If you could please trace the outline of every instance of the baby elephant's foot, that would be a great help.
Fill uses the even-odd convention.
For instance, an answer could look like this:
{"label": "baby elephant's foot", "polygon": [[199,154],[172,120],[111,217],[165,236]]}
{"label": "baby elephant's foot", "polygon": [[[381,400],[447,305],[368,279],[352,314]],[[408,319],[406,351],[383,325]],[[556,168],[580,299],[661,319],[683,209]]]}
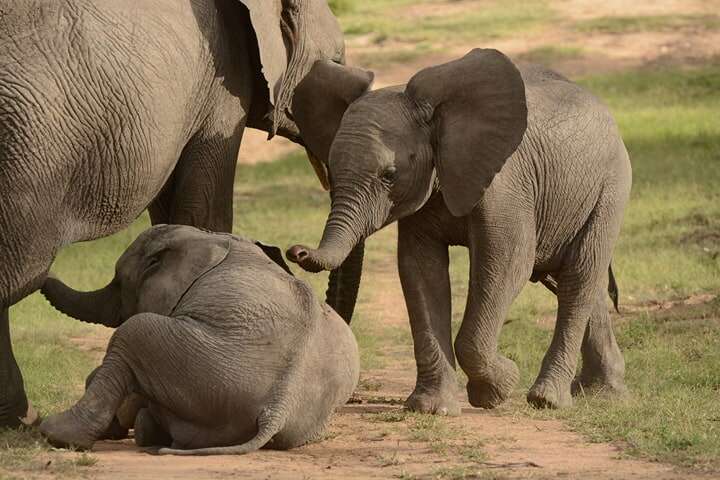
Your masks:
{"label": "baby elephant's foot", "polygon": [[554,409],[567,407],[572,405],[572,399],[569,382],[560,382],[547,379],[538,379],[532,387],[527,395],[527,401],[536,408],[549,408]]}
{"label": "baby elephant's foot", "polygon": [[119,440],[127,438],[128,436],[129,429],[122,426],[117,417],[114,417],[110,425],[101,435],[97,440]]}
{"label": "baby elephant's foot", "polygon": [[498,357],[497,361],[490,375],[485,375],[479,378],[475,377],[470,377],[466,388],[469,402],[473,407],[489,409],[495,408],[502,403],[509,397],[519,378],[519,371],[517,365],[511,360],[504,357]]}
{"label": "baby elephant's foot", "polygon": [[612,369],[603,370],[599,369],[592,369],[584,367],[581,372],[574,380],[572,384],[572,395],[575,396],[582,394],[605,394],[617,396],[623,396],[627,394],[627,388],[624,381],[624,368],[612,370]]}
{"label": "baby elephant's foot", "polygon": [[171,437],[158,423],[147,408],[141,408],[138,412],[135,418],[134,432],[135,442],[138,447],[170,447],[173,443]]}
{"label": "baby elephant's foot", "polygon": [[80,450],[88,450],[92,448],[97,436],[85,425],[74,416],[70,409],[61,413],[53,415],[44,420],[39,427],[40,431],[47,439],[50,444],[58,448],[72,448]]}
{"label": "baby elephant's foot", "polygon": [[441,415],[458,416],[462,412],[457,397],[457,388],[454,384],[437,387],[426,387],[418,384],[413,392],[407,399],[404,404],[407,409],[415,412]]}

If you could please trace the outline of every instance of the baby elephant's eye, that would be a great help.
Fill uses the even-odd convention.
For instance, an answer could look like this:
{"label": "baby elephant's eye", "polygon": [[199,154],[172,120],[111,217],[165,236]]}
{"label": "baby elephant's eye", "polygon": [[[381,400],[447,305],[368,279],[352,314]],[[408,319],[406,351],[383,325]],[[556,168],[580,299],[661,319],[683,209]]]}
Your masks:
{"label": "baby elephant's eye", "polygon": [[167,251],[167,249],[163,249],[149,257],[146,264],[145,271],[147,271],[152,268],[158,265],[161,261],[163,256]]}
{"label": "baby elephant's eye", "polygon": [[397,171],[394,166],[390,166],[383,170],[380,176],[382,181],[387,184],[391,185],[395,182],[397,175]]}

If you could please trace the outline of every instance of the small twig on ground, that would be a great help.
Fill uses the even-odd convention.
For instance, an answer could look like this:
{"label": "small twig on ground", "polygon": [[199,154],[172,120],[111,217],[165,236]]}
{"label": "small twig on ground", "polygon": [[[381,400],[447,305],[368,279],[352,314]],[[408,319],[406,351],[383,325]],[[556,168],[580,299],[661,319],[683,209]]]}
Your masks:
{"label": "small twig on ground", "polygon": [[485,462],[481,462],[480,464],[489,468],[525,468],[529,467],[538,468],[543,468],[542,466],[534,462],[530,461],[524,462],[517,462],[503,463]]}

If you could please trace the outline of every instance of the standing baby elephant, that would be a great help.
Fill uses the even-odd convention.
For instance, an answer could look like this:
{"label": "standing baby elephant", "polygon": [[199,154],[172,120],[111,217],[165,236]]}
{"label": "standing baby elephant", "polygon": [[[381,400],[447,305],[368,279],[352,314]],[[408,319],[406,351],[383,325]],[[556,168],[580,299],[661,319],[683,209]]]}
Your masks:
{"label": "standing baby elephant", "polygon": [[141,234],[117,262],[115,278],[102,290],[79,294],[52,277],[47,279],[42,292],[57,309],[79,319],[118,327],[110,342],[106,356],[80,401],[70,409],[45,420],[39,428],[52,444],[88,449],[104,434],[124,399],[135,392],[147,399],[148,408],[139,412],[135,423],[136,437],[166,447],[160,453],[185,454],[241,454],[267,446],[279,449],[293,448],[319,437],[333,409],[347,400],[357,384],[359,369],[357,346],[349,327],[332,309],[317,300],[308,284],[291,276],[277,248],[263,246],[233,235],[205,232],[192,227],[159,225]]}
{"label": "standing baby elephant", "polygon": [[[458,60],[420,71],[404,86],[367,92],[373,75],[360,70],[318,61],[295,92],[293,112],[304,140],[312,151],[334,136],[329,155],[332,207],[318,250],[297,245],[288,250],[288,257],[310,271],[337,268],[358,241],[399,219],[399,271],[410,318],[418,372],[416,388],[405,404],[415,410],[439,413],[460,413],[456,397],[455,355],[469,379],[467,389],[471,405],[490,408],[507,399],[518,378],[518,366],[497,351],[500,331],[510,306],[528,280],[541,280],[557,293],[558,311],[554,337],[527,400],[537,406],[559,407],[570,404],[578,356],[582,350],[583,366],[575,385],[623,391],[624,362],[612,331],[605,299],[609,268],[631,186],[631,167],[623,142],[608,109],[583,89],[554,72],[535,66],[519,69],[499,51],[477,49]],[[463,320],[453,346],[451,334],[451,300],[448,267],[448,245],[467,245],[470,255],[469,293]],[[323,102],[317,92],[321,92],[333,101]]]}

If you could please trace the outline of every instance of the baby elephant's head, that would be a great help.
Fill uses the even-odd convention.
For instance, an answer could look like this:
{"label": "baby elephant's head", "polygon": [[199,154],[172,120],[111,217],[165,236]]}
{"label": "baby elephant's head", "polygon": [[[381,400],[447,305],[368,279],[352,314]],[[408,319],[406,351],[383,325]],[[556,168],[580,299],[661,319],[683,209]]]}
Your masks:
{"label": "baby elephant's head", "polygon": [[206,232],[189,226],[169,225],[157,225],[144,232],[133,242],[116,263],[116,273],[111,282],[105,287],[93,292],[77,292],[54,277],[48,277],[41,291],[54,307],[72,317],[91,323],[99,323],[112,327],[118,326],[125,320],[136,313],[147,312],[170,315],[183,296],[197,280],[222,262],[227,256],[231,239],[229,235]]}
{"label": "baby elephant's head", "polygon": [[315,250],[298,244],[288,249],[288,258],[310,271],[337,269],[358,243],[387,224],[412,214],[421,208],[438,186],[448,210],[455,216],[466,216],[477,205],[495,175],[520,144],[527,126],[527,111],[524,82],[519,71],[508,58],[498,51],[477,49],[457,60],[419,71],[406,86],[384,88],[368,92],[373,76],[368,72],[327,62],[318,62],[298,87],[294,98],[293,113],[309,153],[320,160],[327,169],[315,168],[324,183],[330,186],[332,206],[319,247]]}

